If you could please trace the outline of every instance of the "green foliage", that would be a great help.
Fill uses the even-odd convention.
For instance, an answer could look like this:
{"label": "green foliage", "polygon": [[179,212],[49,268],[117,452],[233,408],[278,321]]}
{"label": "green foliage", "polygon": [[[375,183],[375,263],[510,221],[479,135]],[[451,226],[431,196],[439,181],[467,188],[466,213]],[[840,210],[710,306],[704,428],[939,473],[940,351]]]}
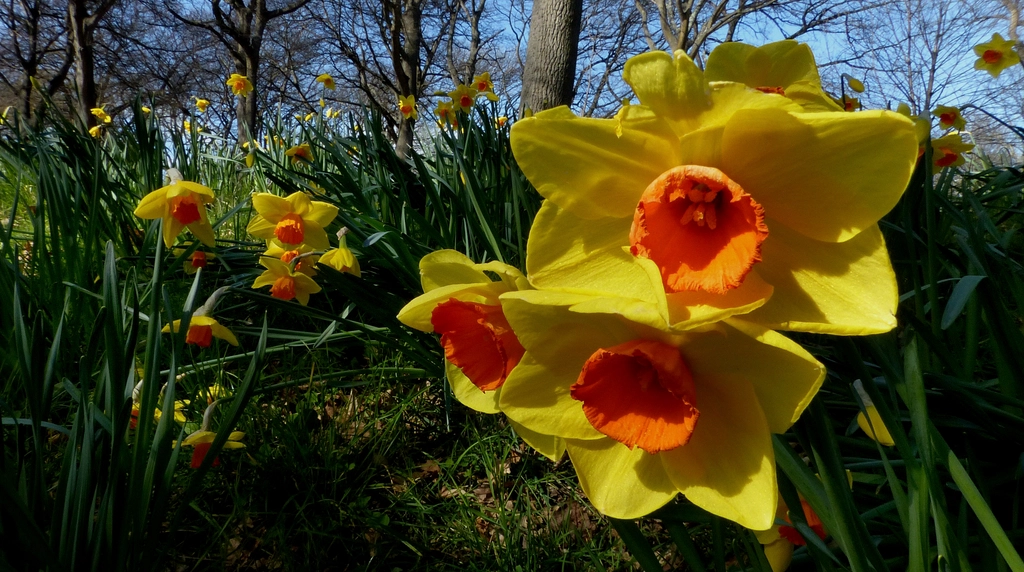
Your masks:
{"label": "green foliage", "polygon": [[[0,254],[0,389],[0,533],[5,538],[0,565],[16,569],[277,568],[536,570],[676,567],[694,570],[771,570],[754,535],[679,499],[642,522],[608,521],[587,507],[568,462],[553,465],[525,446],[501,417],[476,415],[456,404],[444,383],[437,340],[399,325],[394,316],[420,290],[418,261],[427,252],[451,247],[478,261],[498,260],[524,267],[527,231],[541,200],[516,166],[504,128],[481,106],[459,129],[424,132],[410,157],[398,156],[378,116],[297,123],[278,117],[264,128],[269,138],[246,149],[205,133],[159,129],[158,118],[136,109],[132,120],[96,140],[55,116],[36,132],[0,136],[0,189],[5,215]],[[932,174],[926,154],[906,196],[882,223],[900,282],[899,331],[860,339],[797,336],[830,370],[824,388],[791,431],[774,439],[781,497],[791,509],[806,500],[830,535],[822,541],[801,510],[790,510],[792,525],[809,543],[795,551],[792,570],[1021,570],[1024,380],[1022,199],[1024,176],[1014,167]],[[304,306],[251,289],[263,245],[246,237],[253,191],[286,195],[299,190],[340,207],[328,235],[347,228],[345,239],[361,261],[361,278],[320,266],[316,279],[325,289]],[[187,241],[165,252],[158,227],[131,215],[138,198],[163,185],[166,166],[218,192],[211,216],[219,237],[215,261],[191,280],[181,268],[197,245]],[[195,349],[182,335],[161,336],[161,325],[180,318],[183,332],[207,294],[226,286],[217,316],[242,341],[239,349]],[[177,443],[196,428],[215,384],[234,393],[215,410],[217,438],[199,469],[190,471]],[[885,448],[858,431],[855,418],[866,406],[853,385],[859,379],[897,444]],[[245,433],[246,450],[212,461],[235,425]],[[307,141],[314,160],[293,164],[284,151]],[[183,427],[168,413],[179,399],[190,399]],[[130,429],[136,388],[138,425]]]}

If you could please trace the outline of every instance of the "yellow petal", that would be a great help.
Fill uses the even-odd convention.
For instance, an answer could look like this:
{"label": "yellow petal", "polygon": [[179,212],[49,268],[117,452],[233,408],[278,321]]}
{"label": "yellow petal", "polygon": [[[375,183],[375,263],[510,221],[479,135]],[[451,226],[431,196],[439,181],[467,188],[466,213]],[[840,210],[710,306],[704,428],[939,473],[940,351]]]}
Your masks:
{"label": "yellow petal", "polygon": [[458,285],[464,285],[472,283],[489,283],[493,281],[485,273],[475,268],[475,263],[468,257],[462,253],[455,250],[446,249],[432,252],[420,259],[419,266],[423,291],[428,292],[441,286]]}
{"label": "yellow petal", "polygon": [[176,334],[180,328],[180,324],[181,320],[174,320],[169,324],[165,324],[161,330],[162,333],[169,333],[173,330]]}
{"label": "yellow petal", "polygon": [[568,384],[575,382],[583,365],[593,352],[602,347],[611,347],[638,337],[639,325],[630,324],[615,313],[599,313],[574,311],[574,304],[585,303],[594,297],[553,291],[531,290],[532,291],[509,292],[501,296],[501,303],[504,314],[524,348],[542,363],[567,369],[572,379]]}
{"label": "yellow petal", "polygon": [[[769,427],[750,382],[729,379],[723,375],[716,376],[713,382],[706,382],[704,375],[698,378],[695,371],[695,380],[699,378],[696,407],[701,413],[690,440],[686,445],[659,454],[670,479],[690,501],[707,511],[738,523],[753,530],[763,530],[771,527],[775,517],[777,497],[774,456]],[[689,360],[694,354],[687,352],[686,356]]]}
{"label": "yellow petal", "polygon": [[292,204],[284,198],[267,193],[257,193],[252,196],[252,200],[253,206],[261,216],[271,223],[276,225],[284,215],[292,213]]}
{"label": "yellow petal", "polygon": [[660,122],[624,123],[615,119],[578,118],[563,109],[554,109],[517,122],[512,126],[511,145],[517,162],[530,181],[543,196],[583,218],[592,219],[603,216],[630,217],[644,189],[663,172],[678,163],[678,141],[666,124]]}
{"label": "yellow petal", "polygon": [[842,335],[863,335],[887,332],[896,326],[895,312],[899,301],[896,280],[881,233],[877,225],[873,225],[853,239],[842,243],[819,242],[805,237],[781,225],[775,225],[769,220],[770,235],[762,246],[762,261],[756,269],[775,289],[771,298],[765,305],[744,317],[772,329],[818,332]]}
{"label": "yellow petal", "polygon": [[708,57],[705,68],[705,76],[708,81],[730,81],[743,83],[751,87],[784,87],[800,81],[820,81],[814,56],[809,46],[793,40],[784,40],[757,47],[737,42],[727,42],[716,47]]}
{"label": "yellow petal", "polygon": [[315,222],[322,227],[326,227],[334,221],[338,214],[339,210],[337,206],[325,202],[317,201],[311,201],[307,212],[302,215],[304,219],[311,220]]}
{"label": "yellow petal", "polygon": [[879,443],[884,446],[894,446],[895,443],[890,433],[881,418],[875,406],[871,405],[866,407],[867,413],[866,417],[864,412],[860,412],[857,417],[858,426],[870,437]]}
{"label": "yellow petal", "polygon": [[275,231],[276,227],[276,223],[272,222],[257,213],[251,219],[245,231],[255,237],[269,240],[276,238]]}
{"label": "yellow petal", "polygon": [[587,421],[581,402],[572,398],[569,391],[579,374],[583,361],[578,361],[571,365],[552,363],[541,365],[527,352],[509,375],[502,387],[499,397],[499,407],[510,419],[537,433],[562,437],[588,440],[606,438]]}
{"label": "yellow petal", "polygon": [[[715,331],[690,335],[681,349],[695,378],[699,380],[697,409],[702,411],[699,391],[706,383],[725,384],[748,383],[752,385],[771,432],[783,433],[796,421],[817,392],[825,376],[825,367],[798,344],[773,331],[745,321],[741,318],[733,318],[726,321]],[[702,412],[698,425],[706,419]]]}
{"label": "yellow petal", "polygon": [[661,308],[667,308],[661,276],[656,266],[652,261],[635,257],[627,251],[632,218],[603,218],[595,220],[586,220],[567,210],[561,209],[552,201],[546,201],[537,214],[529,236],[527,259],[527,270],[534,287],[565,290],[585,294],[632,298],[653,304]]}
{"label": "yellow petal", "polygon": [[432,312],[437,305],[452,298],[464,301],[492,305],[499,305],[498,296],[507,289],[501,283],[488,282],[484,283],[456,284],[436,288],[410,301],[398,314],[399,321],[408,326],[426,332],[434,332],[431,320]]}
{"label": "yellow petal", "polygon": [[314,221],[304,220],[304,244],[316,250],[323,250],[330,247],[329,239],[323,227],[318,223]]}
{"label": "yellow petal", "polygon": [[448,381],[454,395],[462,404],[474,410],[484,413],[492,414],[500,412],[498,405],[498,397],[500,390],[483,391],[478,387],[456,366],[445,359],[445,369]]}
{"label": "yellow petal", "polygon": [[509,420],[516,433],[523,441],[549,459],[556,462],[560,460],[565,453],[566,449],[566,444],[564,439],[554,436],[541,434],[530,430],[512,420]]}
{"label": "yellow petal", "polygon": [[143,197],[134,212],[135,216],[145,219],[158,219],[163,217],[166,209],[167,201],[166,192],[166,187],[151,192]]}
{"label": "yellow petal", "polygon": [[608,438],[590,441],[566,440],[566,447],[583,489],[590,501],[598,511],[613,518],[634,519],[647,515],[668,503],[676,497],[677,491],[657,455],[651,455],[638,447],[631,450],[624,445]]}
{"label": "yellow petal", "polygon": [[166,247],[170,248],[174,243],[176,238],[185,227],[177,219],[169,215],[163,218],[163,236]]}
{"label": "yellow petal", "polygon": [[216,242],[215,234],[211,225],[207,220],[201,220],[186,226],[203,244],[210,247],[214,247]]}
{"label": "yellow petal", "polygon": [[197,431],[183,440],[182,445],[185,446],[203,443],[212,443],[216,436],[215,432],[209,431]]}
{"label": "yellow petal", "polygon": [[176,194],[192,193],[201,196],[197,197],[203,204],[211,204],[214,200],[214,192],[210,188],[195,182],[181,180],[170,186],[175,189]]}
{"label": "yellow petal", "polygon": [[774,288],[760,276],[755,267],[749,272],[741,285],[737,288],[728,291],[724,294],[713,294],[700,291],[687,291],[667,294],[667,302],[670,316],[669,323],[679,330],[691,329],[722,320],[731,316],[745,314],[764,305],[772,295]]}
{"label": "yellow petal", "polygon": [[769,544],[764,545],[764,552],[773,572],[785,572],[790,566],[794,549],[794,545],[786,539],[781,538]]}
{"label": "yellow petal", "polygon": [[216,322],[211,325],[213,335],[218,338],[222,339],[234,346],[238,346],[239,344],[237,339],[231,331],[222,325]]}
{"label": "yellow petal", "polygon": [[626,63],[623,72],[623,78],[633,89],[642,105],[650,107],[658,115],[677,122],[685,122],[695,120],[698,115],[710,107],[709,89],[703,74],[684,52],[676,51],[674,56],[661,51],[646,53],[629,59]]}
{"label": "yellow petal", "polygon": [[236,449],[245,448],[245,444],[240,442],[234,441],[229,440],[224,443],[223,448],[226,449]]}
{"label": "yellow petal", "polygon": [[873,225],[896,204],[906,186],[917,159],[917,143],[912,122],[897,113],[885,111],[871,111],[855,113],[785,113],[778,109],[739,110],[726,126],[722,142],[722,165],[717,165],[764,207],[766,216],[819,241],[846,241]]}

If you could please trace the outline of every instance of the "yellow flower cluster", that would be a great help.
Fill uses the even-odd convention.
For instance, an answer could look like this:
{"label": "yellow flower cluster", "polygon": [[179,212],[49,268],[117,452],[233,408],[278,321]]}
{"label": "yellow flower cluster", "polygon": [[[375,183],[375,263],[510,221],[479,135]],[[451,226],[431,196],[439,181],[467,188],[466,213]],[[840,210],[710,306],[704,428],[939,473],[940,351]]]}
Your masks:
{"label": "yellow flower cluster", "polygon": [[[859,335],[886,332],[896,326],[897,284],[877,221],[898,202],[917,161],[919,142],[914,122],[897,112],[874,110],[845,113],[845,105],[823,91],[811,49],[793,40],[758,47],[726,42],[710,53],[703,71],[683,52],[643,54],[628,60],[623,73],[637,100],[609,119],[580,118],[564,107],[538,113],[511,126],[512,150],[522,171],[545,199],[529,233],[525,274],[500,262],[477,263],[454,251],[433,252],[420,262],[423,292],[398,314],[409,327],[440,334],[449,382],[459,400],[475,410],[506,415],[523,440],[554,460],[567,453],[592,504],[605,515],[626,519],[646,515],[682,494],[699,507],[758,531],[772,528],[778,507],[772,434],[785,432],[800,416],[824,381],[825,367],[781,331]],[[471,104],[476,86],[461,86],[437,110],[442,121]],[[863,85],[850,77],[846,84],[855,92]]]}
{"label": "yellow flower cluster", "polygon": [[[494,93],[494,86],[488,71],[474,77],[471,85],[460,84],[451,92],[439,92],[435,95],[446,95],[449,99],[440,101],[435,108],[434,112],[438,119],[438,123],[440,127],[458,128],[458,113],[467,113],[471,112],[478,97],[484,97],[491,101],[498,101],[499,97]],[[400,108],[404,116],[409,117],[406,113],[405,103],[400,96]],[[409,100],[410,107],[415,100]]]}

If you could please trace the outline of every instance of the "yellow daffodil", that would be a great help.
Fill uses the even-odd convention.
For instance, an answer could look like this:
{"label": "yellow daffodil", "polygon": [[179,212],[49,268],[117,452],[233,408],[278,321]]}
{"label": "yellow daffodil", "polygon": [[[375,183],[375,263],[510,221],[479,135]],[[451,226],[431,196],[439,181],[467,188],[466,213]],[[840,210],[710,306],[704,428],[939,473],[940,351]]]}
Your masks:
{"label": "yellow daffodil", "polygon": [[853,77],[848,74],[843,74],[843,77],[846,81],[847,86],[853,91],[857,93],[862,93],[865,91],[865,87],[863,83],[858,79]]}
{"label": "yellow daffodil", "polygon": [[351,274],[356,277],[360,277],[361,273],[359,263],[353,252],[347,246],[345,236],[347,232],[347,228],[343,228],[338,232],[339,244],[338,248],[329,250],[322,255],[319,260],[319,264],[328,266],[340,272]]}
{"label": "yellow daffodil", "polygon": [[[200,430],[188,436],[182,443],[182,447],[189,446],[194,447],[191,462],[191,468],[198,468],[200,467],[217,435],[215,432],[207,430]],[[222,447],[225,449],[233,449],[244,448],[245,444],[240,442],[244,437],[246,433],[235,431],[230,433],[227,440]],[[219,458],[215,458],[211,466],[219,466]]]}
{"label": "yellow daffodil", "polygon": [[295,258],[299,258],[295,265],[294,270],[302,273],[313,278],[316,274],[315,266],[321,256],[314,254],[308,254],[314,252],[314,249],[304,244],[286,247],[276,240],[267,240],[267,249],[262,255],[266,257],[276,258],[289,265]]}
{"label": "yellow daffodil", "polygon": [[176,170],[172,170],[171,183],[146,195],[140,202],[134,212],[135,216],[145,219],[163,219],[163,236],[165,244],[169,249],[173,244],[175,239],[182,229],[187,228],[204,244],[211,247],[215,246],[215,237],[204,206],[214,201],[214,195],[212,190],[198,183],[181,180]]}
{"label": "yellow daffodil", "polygon": [[247,228],[248,233],[258,238],[270,240],[277,239],[283,246],[293,247],[304,243],[314,249],[322,250],[329,247],[329,241],[324,228],[334,220],[338,213],[336,206],[321,201],[311,201],[306,192],[298,191],[286,197],[281,197],[267,193],[260,193],[253,195],[253,205],[258,214],[252,218]]}
{"label": "yellow daffodil", "polygon": [[151,108],[150,108],[147,106],[142,106],[141,109],[143,112],[143,113],[147,114],[151,113]]}
{"label": "yellow daffodil", "polygon": [[112,122],[112,118],[105,111],[103,107],[93,108],[89,112],[94,116],[101,122],[105,124],[108,124]]}
{"label": "yellow daffodil", "polygon": [[402,115],[406,119],[417,120],[417,111],[415,105],[415,96],[413,95],[405,96],[399,95],[398,99],[399,101],[399,109]]}
{"label": "yellow daffodil", "polygon": [[309,163],[313,161],[313,156],[311,151],[311,147],[309,143],[303,143],[291,147],[285,151],[285,155],[291,159],[292,164],[297,164],[305,162]]}
{"label": "yellow daffodil", "polygon": [[[201,268],[206,268],[210,260],[217,258],[215,254],[196,249],[187,259],[184,260],[183,265],[185,273],[190,275],[195,273]],[[174,250],[175,257],[180,256],[184,253],[184,249],[179,248]]]}
{"label": "yellow daffodil", "polygon": [[103,125],[97,125],[89,128],[88,133],[94,138],[101,138],[103,131]]}
{"label": "yellow daffodil", "polygon": [[331,75],[326,73],[322,73],[316,77],[316,81],[322,84],[326,89],[331,91],[335,90],[336,86],[335,81]]}
{"label": "yellow daffodil", "polygon": [[472,87],[463,84],[459,84],[456,89],[448,94],[452,101],[453,108],[464,113],[469,113],[473,108],[475,99],[477,95],[477,90]]}
{"label": "yellow daffodil", "polygon": [[708,82],[726,81],[740,83],[765,93],[781,95],[792,100],[808,110],[837,111],[841,109],[822,89],[818,71],[813,54],[807,45],[790,39],[757,47],[735,42],[724,43],[714,49],[707,59],[705,78]]}
{"label": "yellow daffodil", "polygon": [[197,97],[195,97],[195,103],[197,110],[201,113],[205,112],[210,104],[209,100]]}
{"label": "yellow daffodil", "polygon": [[938,118],[940,128],[944,130],[949,129],[963,130],[966,125],[966,121],[962,116],[959,108],[948,106],[937,106],[932,112],[932,116]]}
{"label": "yellow daffodil", "polygon": [[811,400],[824,378],[824,367],[798,345],[772,330],[732,317],[708,327],[682,332],[675,331],[656,313],[631,299],[549,290],[506,292],[500,296],[501,309],[526,352],[505,382],[497,405],[507,416],[535,433],[563,438],[585,493],[599,511],[611,517],[629,519],[645,515],[683,494],[697,506],[757,531],[771,527],[776,513],[776,480],[771,434],[786,432]]}
{"label": "yellow daffodil", "polygon": [[[411,328],[440,334],[445,354],[446,374],[454,395],[466,406],[485,413],[499,413],[498,401],[504,384],[523,356],[524,349],[504,316],[499,295],[530,287],[520,270],[499,262],[477,264],[461,253],[451,250],[440,250],[427,255],[420,262],[421,283],[425,293],[404,306],[397,318]],[[526,442],[550,458],[558,460],[564,452],[564,443],[561,439],[535,432],[513,421],[514,428]],[[487,272],[497,275],[500,279],[494,282]]]}
{"label": "yellow daffodil", "polygon": [[579,118],[563,106],[519,121],[512,127],[511,142],[515,158],[530,181],[546,199],[534,221],[528,246],[527,270],[534,287],[631,298],[651,305],[671,324],[687,328],[750,312],[747,318],[768,328],[846,334],[887,332],[896,325],[897,285],[877,221],[898,202],[916,162],[917,143],[912,122],[890,111],[810,112],[790,99],[730,82],[709,82],[684,53],[655,52],[631,58],[623,74],[641,103],[622,108],[614,119]]}
{"label": "yellow daffodil", "polygon": [[507,124],[508,120],[509,119],[505,116],[501,116],[496,119],[495,123],[497,128],[502,128]]}
{"label": "yellow daffodil", "polygon": [[260,262],[266,269],[255,281],[251,288],[271,287],[270,294],[274,297],[285,301],[296,299],[303,305],[307,305],[310,295],[321,291],[321,287],[305,274],[293,271],[287,264],[275,258],[261,257]]}
{"label": "yellow daffodil", "polygon": [[491,101],[498,101],[499,99],[497,95],[493,92],[494,86],[492,81],[491,81],[489,72],[485,72],[479,75],[473,77],[473,87],[476,91],[478,96],[484,96]]}
{"label": "yellow daffodil", "polygon": [[859,100],[848,95],[843,95],[837,102],[842,105],[843,109],[848,112],[852,112],[862,108]]}
{"label": "yellow daffodil", "polygon": [[316,116],[316,112],[311,112],[305,115],[303,119],[308,122]]}
{"label": "yellow daffodil", "polygon": [[442,127],[449,126],[454,129],[458,129],[458,119],[455,110],[451,101],[440,101],[437,105],[434,111],[435,114],[438,118],[439,125]]}
{"label": "yellow daffodil", "polygon": [[978,45],[973,48],[975,53],[978,57],[974,65],[974,69],[987,71],[993,77],[998,77],[1002,71],[1019,63],[1021,58],[1013,49],[1015,44],[1013,40],[1005,40],[999,33],[994,33],[990,41]]}
{"label": "yellow daffodil", "polygon": [[230,396],[233,394],[231,390],[218,383],[207,387],[205,393],[208,405],[221,398]]}
{"label": "yellow daffodil", "polygon": [[253,85],[247,77],[234,72],[226,81],[226,85],[229,86],[234,95],[242,97],[246,97],[253,91]]}
{"label": "yellow daffodil", "polygon": [[[210,346],[214,337],[221,339],[234,346],[239,346],[238,341],[234,334],[215,319],[208,316],[192,315],[186,337],[186,343],[205,348]],[[180,328],[180,320],[175,320],[170,324],[166,324],[161,331],[165,333],[173,332],[177,333]]]}
{"label": "yellow daffodil", "polygon": [[[175,400],[173,406],[174,410],[173,418],[175,422],[184,424],[187,420],[184,411],[185,407],[191,402],[188,400]],[[134,400],[130,416],[129,427],[136,430],[140,411],[140,403]],[[162,416],[162,412],[158,407],[154,411],[154,421],[159,421]]]}
{"label": "yellow daffodil", "polygon": [[968,152],[975,148],[973,144],[964,143],[960,133],[951,133],[940,138],[932,140],[933,157],[932,155],[933,165],[937,168],[957,167],[965,163],[965,159],[962,154]]}

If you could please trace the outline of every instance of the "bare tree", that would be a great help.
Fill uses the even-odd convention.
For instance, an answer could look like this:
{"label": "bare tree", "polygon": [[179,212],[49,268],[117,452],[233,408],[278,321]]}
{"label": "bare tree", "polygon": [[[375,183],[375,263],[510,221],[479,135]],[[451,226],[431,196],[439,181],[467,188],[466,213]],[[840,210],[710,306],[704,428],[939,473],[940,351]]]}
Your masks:
{"label": "bare tree", "polygon": [[246,96],[238,98],[236,109],[239,141],[245,141],[259,130],[258,111],[261,53],[266,28],[271,21],[295,12],[305,6],[311,0],[292,0],[275,8],[268,7],[268,0],[226,0],[226,6],[219,0],[210,0],[210,14],[188,13],[179,6],[168,3],[167,10],[178,20],[188,25],[207,30],[226,47],[233,61],[235,72],[249,79],[254,90]]}
{"label": "bare tree", "polygon": [[88,126],[95,125],[96,119],[89,111],[98,106],[98,97],[96,83],[94,36],[97,26],[118,0],[102,0],[98,2],[91,2],[87,0],[67,0],[68,26],[68,45],[73,57],[78,101],[78,112],[84,124]]}
{"label": "bare tree", "polygon": [[24,120],[32,122],[35,109],[41,94],[36,91],[33,81],[45,95],[52,96],[64,86],[73,61],[66,38],[65,26],[67,7],[64,3],[41,0],[9,0],[3,2],[0,14],[0,30],[4,37],[0,44],[0,83],[11,95]]}

